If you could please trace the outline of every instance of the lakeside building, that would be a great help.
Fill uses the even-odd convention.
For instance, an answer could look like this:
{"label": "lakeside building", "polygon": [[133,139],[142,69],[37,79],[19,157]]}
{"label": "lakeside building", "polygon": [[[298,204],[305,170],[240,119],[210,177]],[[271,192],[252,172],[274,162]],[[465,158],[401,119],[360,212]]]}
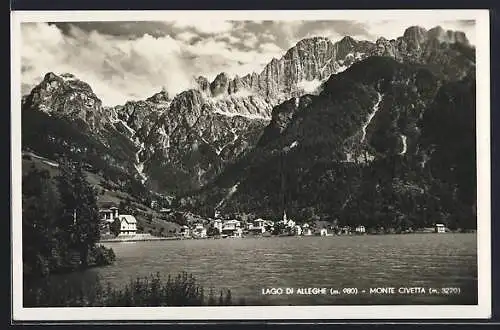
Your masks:
{"label": "lakeside building", "polygon": [[361,225],[359,225],[355,228],[355,232],[359,234],[363,234],[366,233],[366,229],[365,226]]}
{"label": "lakeside building", "polygon": [[349,226],[344,226],[340,228],[339,233],[339,234],[344,235],[350,235],[351,233],[351,227]]}
{"label": "lakeside building", "polygon": [[115,221],[119,221],[120,225],[120,230],[119,235],[136,235],[137,231],[137,221],[135,217],[131,215],[121,214],[119,212],[119,208],[110,202],[104,202],[99,210],[100,220],[100,226],[99,226],[101,234],[106,235],[111,234],[111,224],[115,222]]}
{"label": "lakeside building", "polygon": [[114,206],[110,206],[112,207],[99,209],[99,211],[100,219],[103,221],[113,222],[119,215],[119,211],[118,207]]}
{"label": "lakeside building", "polygon": [[438,233],[444,233],[446,232],[446,228],[444,224],[438,223],[436,224],[435,225],[435,232]]}
{"label": "lakeside building", "polygon": [[197,223],[192,231],[192,236],[198,238],[206,238],[207,236],[207,229],[201,223]]}
{"label": "lakeside building", "polygon": [[307,223],[302,226],[302,235],[305,236],[312,236],[313,234],[313,233],[309,225]]}
{"label": "lakeside building", "polygon": [[180,229],[180,233],[181,237],[186,238],[187,238],[191,237],[191,233],[189,227],[185,225],[182,225]]}
{"label": "lakeside building", "polygon": [[110,235],[111,233],[111,225],[119,216],[119,211],[118,207],[114,206],[115,205],[109,203],[105,203],[102,208],[99,209],[99,215],[100,219],[99,228],[101,235]]}
{"label": "lakeside building", "polygon": [[118,218],[120,222],[120,235],[135,235],[137,232],[137,221],[135,217],[131,215],[120,215]]}
{"label": "lakeside building", "polygon": [[250,227],[252,227],[248,229],[255,233],[263,233],[267,230],[265,229],[266,223],[266,221],[260,218],[259,218],[250,223]]}
{"label": "lakeside building", "polygon": [[217,229],[220,234],[222,231],[223,225],[222,220],[218,219],[215,219],[213,222],[213,227]]}
{"label": "lakeside building", "polygon": [[242,237],[242,233],[241,222],[237,220],[233,219],[232,220],[228,220],[223,223],[223,226],[221,232],[222,235],[226,235],[228,237],[238,237],[238,238]]}

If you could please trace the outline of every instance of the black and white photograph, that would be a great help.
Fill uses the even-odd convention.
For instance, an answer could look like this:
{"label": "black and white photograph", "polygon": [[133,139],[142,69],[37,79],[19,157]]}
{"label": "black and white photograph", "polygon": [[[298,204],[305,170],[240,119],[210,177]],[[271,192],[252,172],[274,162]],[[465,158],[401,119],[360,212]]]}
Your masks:
{"label": "black and white photograph", "polygon": [[[13,12],[12,17],[12,216],[14,315],[28,320],[191,319],[237,319],[489,317],[490,310],[489,19],[487,10],[303,11]],[[142,307],[132,313],[126,307]]]}

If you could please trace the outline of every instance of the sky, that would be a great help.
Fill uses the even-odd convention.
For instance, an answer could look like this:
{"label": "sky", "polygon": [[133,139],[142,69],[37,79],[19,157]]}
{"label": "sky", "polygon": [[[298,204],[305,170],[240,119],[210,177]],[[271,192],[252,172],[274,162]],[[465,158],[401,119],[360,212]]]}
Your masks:
{"label": "sky", "polygon": [[26,94],[41,81],[47,72],[59,74],[68,72],[89,83],[96,95],[103,101],[103,105],[118,105],[130,100],[144,99],[163,89],[174,95],[193,86],[193,78],[202,75],[211,80],[220,72],[225,72],[232,76],[258,72],[273,58],[279,58],[300,39],[316,36],[328,37],[334,42],[347,35],[356,39],[373,41],[382,36],[390,40],[401,36],[406,28],[416,24],[427,29],[440,25],[445,29],[464,31],[470,42],[475,45],[475,22],[470,20],[430,20],[413,22],[408,18],[404,20],[359,21],[348,20],[266,21],[183,20],[169,21],[92,22],[21,23],[21,65],[22,93]]}

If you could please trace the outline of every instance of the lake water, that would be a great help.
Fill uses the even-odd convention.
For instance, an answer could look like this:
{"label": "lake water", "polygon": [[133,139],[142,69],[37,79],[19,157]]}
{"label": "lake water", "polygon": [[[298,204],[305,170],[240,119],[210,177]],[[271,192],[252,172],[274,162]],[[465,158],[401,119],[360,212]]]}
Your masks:
{"label": "lake water", "polygon": [[[381,235],[317,237],[295,237],[228,239],[184,240],[106,244],[114,249],[117,258],[113,266],[92,269],[82,274],[86,276],[97,273],[105,280],[118,285],[128,283],[131,278],[142,277],[157,272],[175,275],[184,271],[191,273],[205,288],[230,289],[234,301],[244,297],[246,304],[282,305],[361,304],[477,304],[477,245],[476,234],[446,234]],[[269,288],[294,288],[294,294],[263,294],[262,290]],[[297,294],[299,288],[327,288],[327,294]],[[398,293],[400,287],[425,287],[426,293]],[[395,287],[396,294],[370,294],[369,289]],[[446,288],[457,288],[444,293],[429,294],[430,287],[437,289]],[[352,291],[344,292],[343,288],[357,288],[357,295]],[[331,289],[338,290],[340,294],[332,294]]]}

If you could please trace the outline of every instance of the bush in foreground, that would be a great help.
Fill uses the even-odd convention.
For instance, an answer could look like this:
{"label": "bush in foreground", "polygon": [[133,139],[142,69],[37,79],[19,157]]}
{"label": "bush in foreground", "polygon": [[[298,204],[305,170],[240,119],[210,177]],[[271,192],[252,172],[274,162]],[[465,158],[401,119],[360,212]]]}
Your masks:
{"label": "bush in foreground", "polygon": [[91,248],[89,255],[89,263],[90,265],[101,266],[109,265],[113,264],[116,259],[116,256],[112,248],[106,248],[106,247],[102,245],[98,245]]}
{"label": "bush in foreground", "polygon": [[[193,275],[184,272],[174,277],[169,275],[166,279],[161,277],[159,273],[152,274],[148,277],[132,280],[126,285],[120,288],[115,288],[109,281],[104,288],[98,276],[91,279],[71,281],[69,278],[63,281],[51,278],[42,280],[38,283],[25,284],[24,293],[24,307],[137,307],[180,306],[223,306],[232,305],[232,299],[230,290],[220,291],[217,296],[212,288],[207,292],[198,284]],[[239,302],[244,305],[244,300]]]}

